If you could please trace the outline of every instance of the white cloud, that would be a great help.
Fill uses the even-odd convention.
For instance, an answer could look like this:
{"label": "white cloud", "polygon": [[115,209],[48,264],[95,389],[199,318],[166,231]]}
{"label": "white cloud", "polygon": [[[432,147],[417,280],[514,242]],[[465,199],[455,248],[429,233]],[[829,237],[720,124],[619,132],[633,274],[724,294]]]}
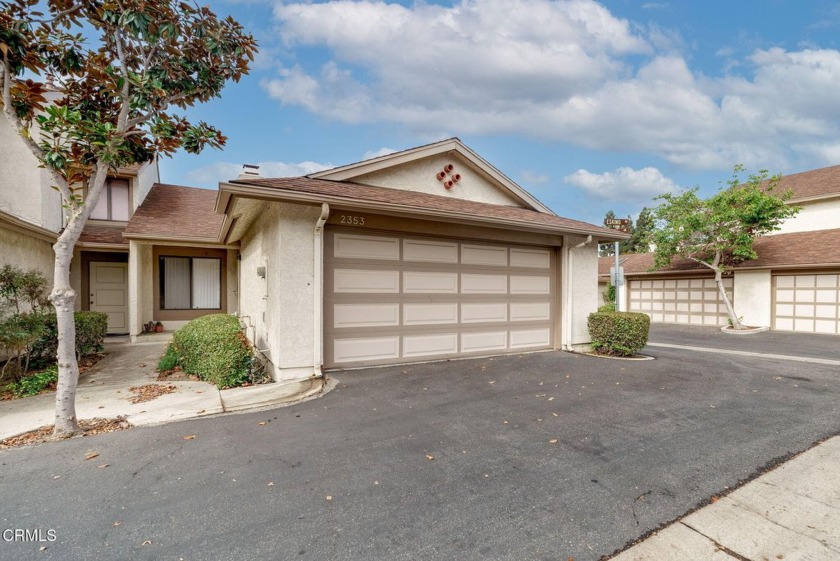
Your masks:
{"label": "white cloud", "polygon": [[519,134],[601,150],[653,153],[683,168],[726,169],[739,162],[748,166],[788,168],[791,161],[831,153],[840,132],[840,98],[835,93],[840,77],[840,53],[836,50],[756,50],[751,57],[738,59],[722,49],[726,71],[737,67],[740,75],[711,78],[691,69],[679,51],[685,48],[678,34],[649,25],[643,28],[611,14],[605,7],[591,0],[461,0],[449,7],[420,2],[407,6],[370,0],[332,0],[324,3],[275,4],[278,33],[288,47],[326,48],[333,58],[315,69],[293,66],[281,70],[279,77],[262,82],[267,93],[284,104],[301,106],[315,114],[346,123],[388,122],[408,126],[417,135]]}
{"label": "white cloud", "polygon": [[526,170],[521,173],[521,178],[524,183],[533,184],[543,184],[547,183],[551,179],[548,175],[536,173]]}
{"label": "white cloud", "polygon": [[[290,163],[274,161],[260,162],[254,164],[260,166],[259,172],[262,177],[270,178],[283,177],[299,177],[334,167],[334,165],[308,161],[296,163]],[[201,184],[214,185],[219,182],[238,178],[242,170],[242,164],[219,162],[189,171],[186,176],[189,181]]]}
{"label": "white cloud", "polygon": [[366,160],[375,158],[391,154],[397,152],[395,149],[387,147],[382,147],[377,150],[371,151],[366,151],[363,156],[361,160]]}
{"label": "white cloud", "polygon": [[582,189],[588,194],[601,200],[639,202],[647,201],[658,195],[676,190],[678,186],[675,182],[661,173],[657,168],[647,167],[636,170],[629,167],[620,167],[615,170],[597,174],[584,169],[580,169],[564,178],[565,182]]}

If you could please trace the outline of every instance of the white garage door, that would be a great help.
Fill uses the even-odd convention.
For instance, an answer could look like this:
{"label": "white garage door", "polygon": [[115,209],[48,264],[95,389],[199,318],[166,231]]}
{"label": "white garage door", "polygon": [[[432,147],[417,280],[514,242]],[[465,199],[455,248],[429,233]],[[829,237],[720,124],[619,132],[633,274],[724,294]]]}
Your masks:
{"label": "white garage door", "polygon": [[[652,322],[679,324],[711,325],[720,326],[727,325],[728,319],[725,306],[713,278],[630,280],[628,286],[630,311],[645,313],[650,316]],[[724,286],[728,296],[733,305],[733,278],[723,278]]]}
{"label": "white garage door", "polygon": [[555,296],[554,253],[550,248],[479,243],[470,241],[395,235],[364,234],[330,229],[327,233],[325,247],[325,365],[329,367],[395,363],[551,348],[554,334],[553,324]]}
{"label": "white garage door", "polygon": [[796,274],[794,275],[778,275],[773,277],[774,295],[774,310],[773,329],[802,332],[834,334],[840,334],[840,274]]}

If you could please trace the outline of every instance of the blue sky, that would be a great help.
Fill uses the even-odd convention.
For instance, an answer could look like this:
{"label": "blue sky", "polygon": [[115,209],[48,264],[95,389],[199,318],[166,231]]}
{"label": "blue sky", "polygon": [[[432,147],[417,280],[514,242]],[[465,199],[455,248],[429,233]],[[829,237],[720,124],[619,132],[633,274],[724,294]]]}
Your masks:
{"label": "blue sky", "polygon": [[237,175],[242,163],[260,163],[266,176],[298,175],[456,136],[561,215],[599,223],[610,208],[620,216],[637,214],[656,194],[696,185],[710,195],[730,176],[733,164],[742,163],[752,170],[793,173],[840,163],[840,2],[769,0],[595,1],[585,0],[471,0],[426,2],[217,0],[210,5],[220,15],[232,15],[258,38],[262,49],[249,77],[225,89],[222,98],[190,111],[189,116],[216,124],[229,138],[227,149],[194,156],[182,154],[161,163],[162,181],[210,188]]}

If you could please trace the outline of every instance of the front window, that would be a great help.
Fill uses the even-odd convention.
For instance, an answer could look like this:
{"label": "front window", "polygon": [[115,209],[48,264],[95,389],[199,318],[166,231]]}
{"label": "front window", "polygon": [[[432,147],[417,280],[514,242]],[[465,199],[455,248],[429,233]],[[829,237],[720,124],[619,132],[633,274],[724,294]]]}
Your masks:
{"label": "front window", "polygon": [[215,258],[181,257],[160,256],[159,261],[160,285],[160,296],[161,308],[165,310],[221,310],[221,259]]}
{"label": "front window", "polygon": [[96,220],[121,221],[128,221],[130,217],[130,203],[129,182],[125,179],[110,178],[106,181],[97,203],[89,218]]}

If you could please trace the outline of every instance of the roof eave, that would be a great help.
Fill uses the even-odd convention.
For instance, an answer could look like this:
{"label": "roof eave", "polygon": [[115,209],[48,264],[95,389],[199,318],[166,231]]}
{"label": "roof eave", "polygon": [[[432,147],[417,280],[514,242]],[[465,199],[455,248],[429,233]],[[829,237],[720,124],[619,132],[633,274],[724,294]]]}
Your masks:
{"label": "roof eave", "polygon": [[378,201],[374,202],[330,195],[283,190],[240,182],[238,183],[221,183],[219,187],[220,194],[216,212],[227,212],[234,196],[310,204],[327,203],[336,206],[380,212],[387,209],[393,215],[401,215],[411,217],[420,217],[478,225],[501,227],[509,229],[524,230],[542,233],[591,235],[599,241],[620,241],[629,238],[629,235],[618,232],[616,234],[606,233],[600,228],[594,229],[570,227],[564,228],[536,223],[524,220],[507,219],[492,217],[477,217],[472,214],[457,212],[450,212]]}

